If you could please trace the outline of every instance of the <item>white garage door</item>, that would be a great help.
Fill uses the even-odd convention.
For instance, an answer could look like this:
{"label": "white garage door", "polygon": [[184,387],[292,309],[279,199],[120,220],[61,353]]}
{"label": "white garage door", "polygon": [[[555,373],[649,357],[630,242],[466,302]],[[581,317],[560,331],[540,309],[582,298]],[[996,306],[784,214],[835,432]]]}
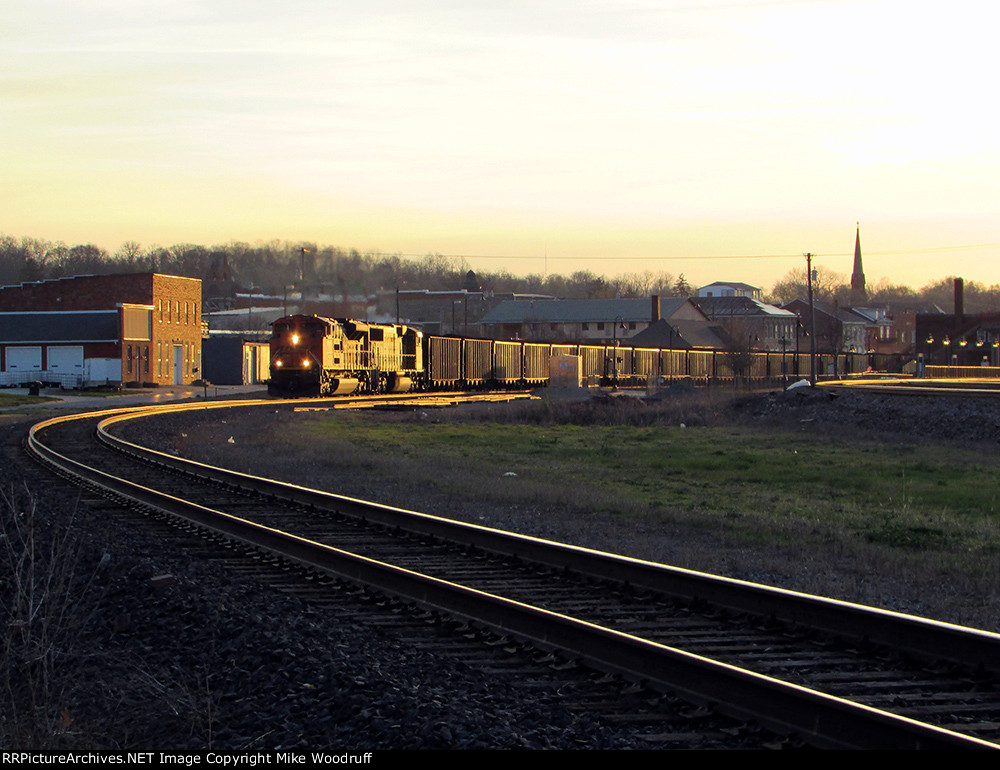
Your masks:
{"label": "white garage door", "polygon": [[5,371],[22,373],[31,372],[41,372],[41,346],[27,346],[25,347],[6,347],[6,360]]}
{"label": "white garage door", "polygon": [[59,374],[73,374],[78,375],[83,373],[84,365],[84,353],[83,346],[48,346],[47,351],[47,367],[48,371]]}

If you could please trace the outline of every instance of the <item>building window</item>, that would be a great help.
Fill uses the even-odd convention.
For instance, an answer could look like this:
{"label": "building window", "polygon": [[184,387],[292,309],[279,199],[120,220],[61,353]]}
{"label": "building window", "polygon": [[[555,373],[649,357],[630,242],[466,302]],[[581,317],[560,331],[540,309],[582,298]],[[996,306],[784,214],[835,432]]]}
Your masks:
{"label": "building window", "polygon": [[589,329],[589,323],[585,322],[581,324],[581,327],[582,331],[588,331]]}
{"label": "building window", "polygon": [[148,345],[142,348],[143,365],[143,369],[144,373],[148,375],[150,372],[150,350]]}
{"label": "building window", "polygon": [[159,298],[158,302],[159,308],[159,322],[162,323],[163,321],[163,300]]}
{"label": "building window", "polygon": [[127,345],[126,365],[128,374],[131,374],[133,370],[133,349],[132,345]]}
{"label": "building window", "polygon": [[605,324],[602,322],[598,322],[597,325],[597,330],[599,331],[603,331],[604,329]]}

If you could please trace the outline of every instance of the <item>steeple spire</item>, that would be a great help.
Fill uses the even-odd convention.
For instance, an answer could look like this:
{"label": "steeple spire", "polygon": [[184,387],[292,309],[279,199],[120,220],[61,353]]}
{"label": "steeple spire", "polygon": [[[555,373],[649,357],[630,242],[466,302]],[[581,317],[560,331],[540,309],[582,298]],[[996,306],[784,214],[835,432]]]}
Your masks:
{"label": "steeple spire", "polygon": [[863,270],[860,242],[860,224],[858,221],[854,257],[854,263],[851,281],[851,302],[852,306],[863,306],[867,301],[867,294],[865,284],[865,278]]}

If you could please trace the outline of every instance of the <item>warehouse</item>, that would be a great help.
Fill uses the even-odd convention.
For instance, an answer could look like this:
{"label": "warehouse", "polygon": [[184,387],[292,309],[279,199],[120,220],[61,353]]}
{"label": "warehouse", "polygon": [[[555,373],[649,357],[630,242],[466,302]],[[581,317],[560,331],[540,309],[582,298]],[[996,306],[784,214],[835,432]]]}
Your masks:
{"label": "warehouse", "polygon": [[65,387],[85,387],[103,384],[118,385],[131,382],[153,384],[187,384],[200,377],[202,328],[200,280],[152,273],[93,276],[80,276],[0,287],[0,385],[10,386],[39,381]]}

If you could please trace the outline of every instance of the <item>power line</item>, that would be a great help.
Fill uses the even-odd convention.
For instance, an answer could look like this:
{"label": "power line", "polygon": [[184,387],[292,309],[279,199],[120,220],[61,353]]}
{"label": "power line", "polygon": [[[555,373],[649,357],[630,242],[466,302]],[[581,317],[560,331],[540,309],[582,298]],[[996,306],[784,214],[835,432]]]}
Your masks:
{"label": "power line", "polygon": [[[740,259],[752,260],[757,259],[798,259],[803,256],[802,252],[793,254],[729,254],[686,256],[643,256],[635,255],[613,256],[561,256],[533,254],[488,254],[447,254],[433,253],[415,254],[399,253],[398,257],[419,258],[430,256],[451,259],[523,260],[538,259],[570,261],[596,261],[609,262],[632,261],[702,261]],[[877,256],[936,253],[969,250],[1000,248],[1000,243],[983,243],[977,244],[942,246],[913,249],[907,249],[876,251],[865,251],[866,256]],[[823,254],[813,252],[814,257],[832,258],[851,257],[854,252],[827,253]]]}

